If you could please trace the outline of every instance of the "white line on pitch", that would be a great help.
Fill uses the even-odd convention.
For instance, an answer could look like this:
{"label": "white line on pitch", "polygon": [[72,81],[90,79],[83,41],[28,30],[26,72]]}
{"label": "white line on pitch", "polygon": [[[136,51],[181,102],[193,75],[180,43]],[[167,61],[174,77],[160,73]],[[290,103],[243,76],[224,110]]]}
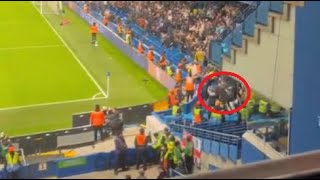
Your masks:
{"label": "white line on pitch", "polygon": [[91,99],[84,99],[76,100],[66,101],[58,102],[48,103],[38,104],[22,106],[13,107],[5,108],[1,108],[0,111],[11,110],[21,109],[28,108],[38,107],[45,106],[56,105],[72,103],[81,102],[91,101],[95,100],[108,99],[105,97],[99,97],[101,98]]}
{"label": "white line on pitch", "polygon": [[61,45],[47,45],[31,46],[25,46],[11,47],[7,47],[1,48],[0,46],[0,51],[9,50],[18,50],[22,49],[20,50],[27,49],[33,49],[48,48],[63,47],[65,46],[63,45],[59,44]]}
{"label": "white line on pitch", "polygon": [[83,69],[91,79],[97,87],[102,93],[105,97],[107,97],[106,93],[104,91],[101,87],[93,77],[82,63],[80,60],[71,49],[68,45],[59,34],[48,20],[42,13],[41,15],[41,13],[33,3],[33,6],[39,13],[47,23],[53,31],[65,46],[69,51],[72,55],[77,61]]}
{"label": "white line on pitch", "polygon": [[96,94],[91,98],[94,99],[99,95],[103,93],[101,92],[100,92]]}

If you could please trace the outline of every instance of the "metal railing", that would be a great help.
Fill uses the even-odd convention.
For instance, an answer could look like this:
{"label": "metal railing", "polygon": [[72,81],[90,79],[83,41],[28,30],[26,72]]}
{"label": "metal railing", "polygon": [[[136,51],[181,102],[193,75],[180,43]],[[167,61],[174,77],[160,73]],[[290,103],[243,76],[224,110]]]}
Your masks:
{"label": "metal railing", "polygon": [[312,151],[314,152],[309,152],[277,160],[266,161],[258,163],[254,163],[246,165],[241,166],[236,168],[221,170],[209,173],[204,173],[181,177],[177,177],[177,179],[239,179],[279,179],[318,178],[320,177],[320,151]]}

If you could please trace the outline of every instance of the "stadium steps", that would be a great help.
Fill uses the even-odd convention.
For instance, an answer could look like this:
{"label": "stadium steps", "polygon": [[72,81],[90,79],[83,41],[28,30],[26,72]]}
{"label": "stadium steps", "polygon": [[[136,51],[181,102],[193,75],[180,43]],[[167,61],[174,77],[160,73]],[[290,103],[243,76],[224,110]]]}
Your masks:
{"label": "stadium steps", "polygon": [[286,155],[277,151],[272,147],[270,143],[267,143],[265,142],[260,138],[254,134],[250,132],[246,132],[243,136],[243,139],[247,140],[249,142],[254,146],[260,151],[263,153],[269,158],[273,160],[284,158],[286,157]]}
{"label": "stadium steps", "polygon": [[280,20],[281,21],[290,21],[291,11],[292,8],[301,7],[305,6],[304,5],[304,1],[284,1],[283,6],[282,13],[280,13],[269,10],[268,19],[268,25],[256,24],[255,25],[255,30],[254,35],[253,37],[245,34],[243,34],[243,40],[242,47],[240,47],[233,45],[231,47],[231,51],[230,56],[223,54],[222,57],[223,62],[226,63],[234,65],[236,64],[236,60],[238,55],[244,56],[249,53],[249,47],[252,43],[258,45],[261,43],[261,38],[260,38],[263,33],[274,33],[272,29],[276,29],[271,26],[277,26]]}

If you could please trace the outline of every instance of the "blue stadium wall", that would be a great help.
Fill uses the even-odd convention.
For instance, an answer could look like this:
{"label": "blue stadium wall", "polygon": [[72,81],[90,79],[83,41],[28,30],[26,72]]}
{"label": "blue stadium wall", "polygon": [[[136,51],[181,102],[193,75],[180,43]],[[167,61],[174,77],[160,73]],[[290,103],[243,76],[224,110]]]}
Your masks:
{"label": "blue stadium wall", "polygon": [[292,116],[290,124],[289,150],[289,154],[294,154],[320,149],[320,143],[319,139],[320,135],[320,80],[317,79],[320,77],[320,47],[318,43],[320,42],[320,2],[306,1],[303,8],[297,8],[296,13],[296,22],[295,26],[296,30],[295,38],[294,67],[294,81],[293,104]]}

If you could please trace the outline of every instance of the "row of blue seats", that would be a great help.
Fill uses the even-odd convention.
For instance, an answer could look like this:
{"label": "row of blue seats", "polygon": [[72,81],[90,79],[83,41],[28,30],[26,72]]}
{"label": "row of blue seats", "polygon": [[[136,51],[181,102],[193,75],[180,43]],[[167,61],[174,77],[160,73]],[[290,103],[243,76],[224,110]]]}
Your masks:
{"label": "row of blue seats", "polygon": [[202,151],[208,154],[216,155],[222,157],[226,159],[230,159],[231,161],[236,162],[238,159],[238,151],[240,151],[240,150],[237,145],[232,145],[215,141],[213,140],[206,139],[202,139]]}
{"label": "row of blue seats", "polygon": [[215,141],[224,143],[236,145],[239,144],[240,137],[236,136],[229,135],[229,134],[212,131],[206,131],[202,129],[194,128],[182,125],[172,124],[174,123],[169,123],[168,125],[171,131],[174,132],[182,133],[185,130],[197,137],[202,138],[210,139],[211,140],[215,140]]}

